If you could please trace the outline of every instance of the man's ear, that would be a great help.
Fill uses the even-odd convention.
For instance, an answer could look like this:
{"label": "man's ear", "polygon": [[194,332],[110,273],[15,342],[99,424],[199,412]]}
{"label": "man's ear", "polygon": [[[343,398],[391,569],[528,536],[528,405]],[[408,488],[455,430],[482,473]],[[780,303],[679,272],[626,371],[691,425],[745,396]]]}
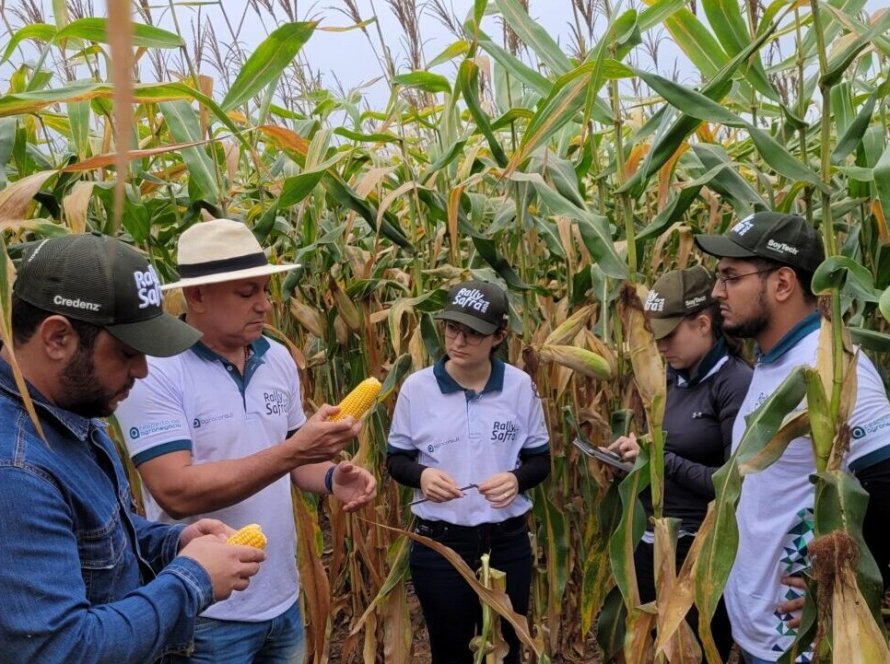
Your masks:
{"label": "man's ear", "polygon": [[51,359],[57,361],[65,361],[76,352],[79,341],[79,337],[68,319],[61,315],[52,315],[43,320],[38,327],[37,335],[47,356]]}
{"label": "man's ear", "polygon": [[204,306],[204,293],[201,286],[191,286],[183,289],[182,293],[189,309],[192,309],[199,313],[203,312]]}
{"label": "man's ear", "polygon": [[773,290],[775,299],[780,302],[785,302],[789,300],[795,292],[802,292],[802,287],[793,269],[787,266],[782,266],[772,274],[776,276],[775,277]]}

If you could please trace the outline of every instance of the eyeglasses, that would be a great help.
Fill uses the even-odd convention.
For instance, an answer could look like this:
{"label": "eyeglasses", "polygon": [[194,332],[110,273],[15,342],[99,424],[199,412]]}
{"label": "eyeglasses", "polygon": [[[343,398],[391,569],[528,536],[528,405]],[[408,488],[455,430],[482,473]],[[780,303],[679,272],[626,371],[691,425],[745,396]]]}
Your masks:
{"label": "eyeglasses", "polygon": [[464,341],[468,346],[478,346],[486,337],[490,336],[475,331],[456,323],[449,321],[444,323],[444,329],[445,337],[450,340],[456,339],[459,335],[463,335]]}
{"label": "eyeglasses", "polygon": [[737,275],[727,276],[717,272],[714,275],[716,282],[716,284],[725,290],[727,288],[727,284],[741,279],[745,277],[760,274],[773,272],[778,268],[772,267],[755,271]]}

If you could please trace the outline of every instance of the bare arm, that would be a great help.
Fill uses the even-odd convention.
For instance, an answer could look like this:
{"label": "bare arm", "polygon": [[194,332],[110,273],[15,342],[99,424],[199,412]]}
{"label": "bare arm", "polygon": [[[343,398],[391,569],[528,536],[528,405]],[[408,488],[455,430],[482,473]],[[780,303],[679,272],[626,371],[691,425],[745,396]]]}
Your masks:
{"label": "bare arm", "polygon": [[350,417],[338,422],[326,421],[338,411],[337,407],[324,405],[297,432],[283,442],[243,458],[194,465],[189,451],[175,451],[144,462],[138,468],[144,482],[159,505],[173,518],[183,518],[220,509],[239,502],[259,491],[297,467],[329,460],[337,454],[356,436],[361,425]]}

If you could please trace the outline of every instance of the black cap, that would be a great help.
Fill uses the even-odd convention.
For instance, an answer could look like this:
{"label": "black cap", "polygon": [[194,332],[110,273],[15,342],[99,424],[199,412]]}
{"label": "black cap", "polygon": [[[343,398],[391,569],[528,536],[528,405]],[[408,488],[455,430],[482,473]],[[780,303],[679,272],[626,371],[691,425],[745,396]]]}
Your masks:
{"label": "black cap", "polygon": [[644,309],[647,314],[655,339],[661,339],[671,334],[683,319],[708,307],[713,303],[711,295],[714,284],[714,278],[703,265],[690,268],[670,271],[657,280],[650,291],[644,303]]}
{"label": "black cap", "polygon": [[449,291],[448,302],[442,312],[435,315],[436,319],[458,322],[481,334],[488,335],[505,326],[508,320],[508,302],[506,292],[494,283],[477,280],[457,284]]}
{"label": "black cap", "polygon": [[149,355],[163,357],[175,355],[192,346],[202,336],[199,331],[163,311],[160,283],[154,268],[135,250],[121,241],[96,233],[66,235],[44,240],[25,253],[13,288],[13,294],[37,308],[102,327],[119,340],[136,351]]}
{"label": "black cap", "polygon": [[701,250],[713,256],[744,259],[757,257],[771,260],[813,273],[824,259],[824,251],[821,237],[813,226],[800,216],[773,212],[757,212],[743,219],[722,235],[712,235],[700,234],[695,236],[695,241]]}

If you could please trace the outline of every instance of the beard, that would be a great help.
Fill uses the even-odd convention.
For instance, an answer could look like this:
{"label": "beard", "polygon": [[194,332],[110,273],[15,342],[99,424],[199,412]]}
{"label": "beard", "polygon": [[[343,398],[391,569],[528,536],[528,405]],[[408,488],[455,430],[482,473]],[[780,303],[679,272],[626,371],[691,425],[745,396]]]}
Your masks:
{"label": "beard", "polygon": [[740,338],[754,338],[764,331],[769,325],[769,316],[768,307],[764,290],[761,290],[757,299],[757,309],[746,320],[734,321],[723,321],[722,328],[725,332]]}
{"label": "beard", "polygon": [[[61,372],[60,381],[65,402],[58,405],[82,417],[88,418],[109,416],[113,413],[115,406],[113,402],[114,398],[118,393],[106,389],[97,376],[92,356],[92,349],[78,348],[75,354]],[[132,387],[132,381],[128,387]]]}

